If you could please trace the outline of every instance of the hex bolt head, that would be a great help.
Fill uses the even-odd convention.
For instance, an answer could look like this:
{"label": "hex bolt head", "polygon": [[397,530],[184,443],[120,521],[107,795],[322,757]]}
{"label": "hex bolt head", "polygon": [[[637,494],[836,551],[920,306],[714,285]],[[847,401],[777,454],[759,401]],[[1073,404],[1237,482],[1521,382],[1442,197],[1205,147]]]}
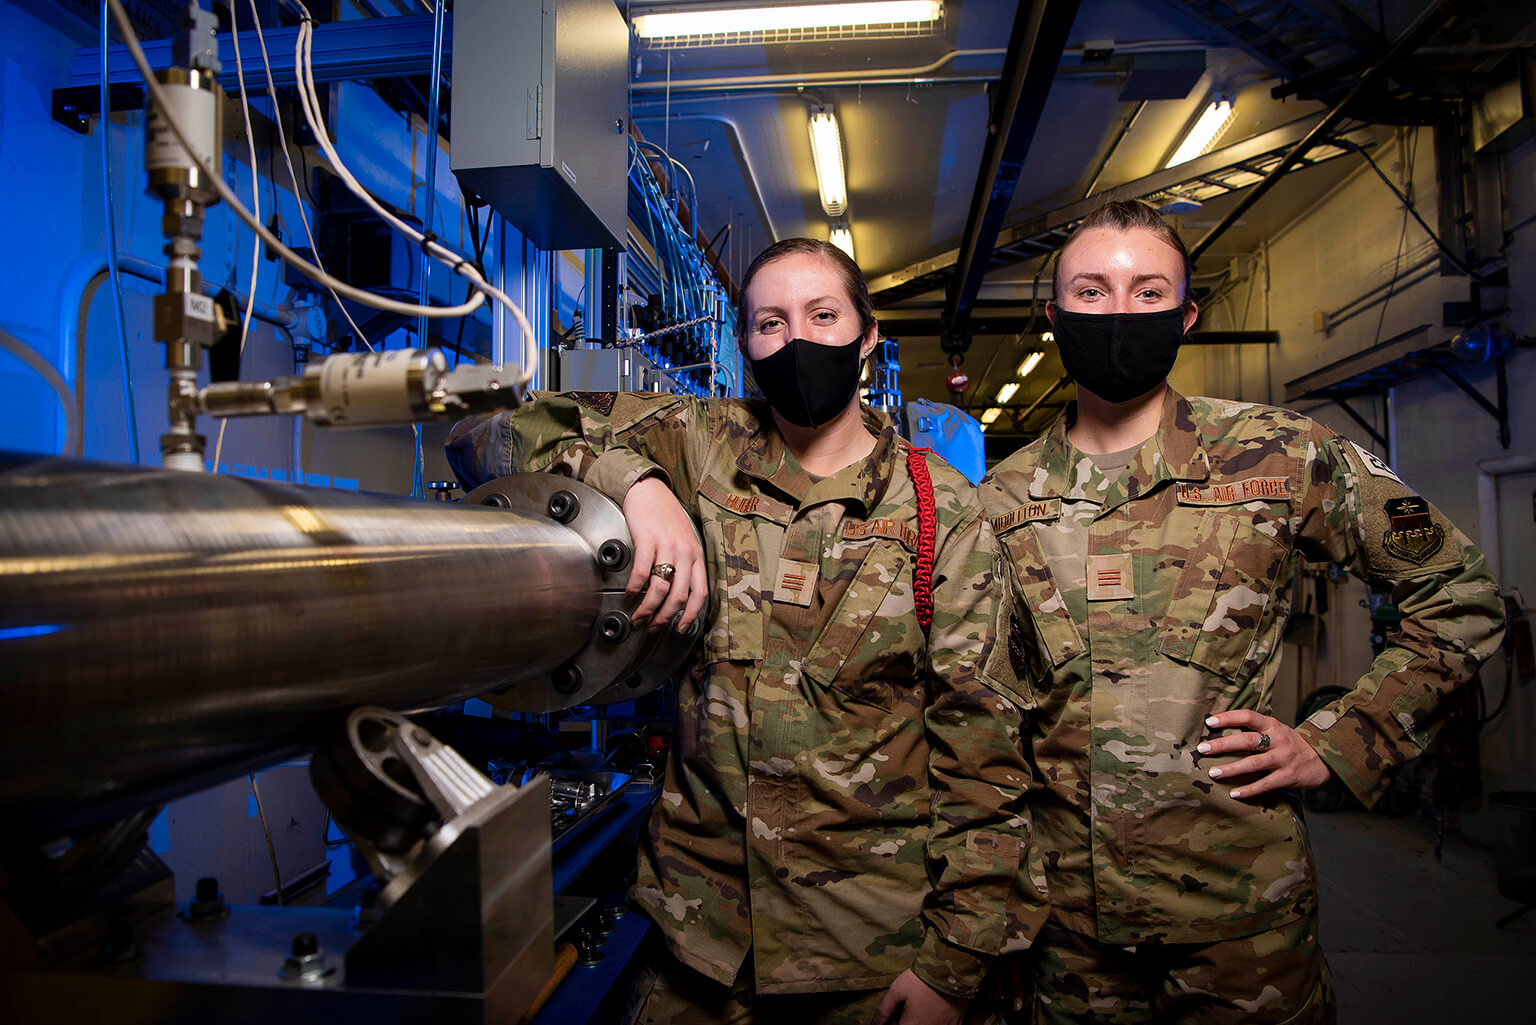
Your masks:
{"label": "hex bolt head", "polygon": [[334,972],[334,967],[329,964],[326,954],[320,949],[316,935],[309,932],[294,935],[289,954],[285,957],[283,966],[279,973],[280,977],[291,982],[315,982]]}
{"label": "hex bolt head", "polygon": [[617,539],[610,539],[602,544],[598,552],[598,559],[601,566],[605,569],[611,571],[617,571],[628,565],[631,555],[628,545]]}
{"label": "hex bolt head", "polygon": [[548,501],[547,510],[550,517],[561,523],[568,523],[577,516],[580,510],[580,504],[577,496],[571,492],[562,490],[552,495]]}
{"label": "hex bolt head", "polygon": [[511,509],[511,503],[507,497],[499,493],[491,493],[481,500],[481,505],[505,509]]}

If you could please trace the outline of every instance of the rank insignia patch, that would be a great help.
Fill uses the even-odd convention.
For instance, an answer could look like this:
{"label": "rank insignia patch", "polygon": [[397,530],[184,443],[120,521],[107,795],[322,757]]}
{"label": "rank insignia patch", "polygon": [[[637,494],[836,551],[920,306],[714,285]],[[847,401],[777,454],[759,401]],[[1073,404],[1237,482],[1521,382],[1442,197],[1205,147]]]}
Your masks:
{"label": "rank insignia patch", "polygon": [[1445,538],[1444,528],[1432,521],[1427,501],[1417,496],[1395,498],[1386,502],[1384,508],[1389,518],[1390,525],[1383,535],[1383,546],[1388,553],[1416,565],[1422,565],[1442,548]]}

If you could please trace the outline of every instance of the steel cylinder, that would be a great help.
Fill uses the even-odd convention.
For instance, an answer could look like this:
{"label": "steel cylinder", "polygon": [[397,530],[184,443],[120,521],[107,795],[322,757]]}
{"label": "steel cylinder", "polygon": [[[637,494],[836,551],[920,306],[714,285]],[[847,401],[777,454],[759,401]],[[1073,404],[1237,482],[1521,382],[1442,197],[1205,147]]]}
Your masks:
{"label": "steel cylinder", "polygon": [[434,707],[548,673],[586,645],[599,614],[601,572],[590,544],[537,505],[525,509],[426,502],[217,476],[55,459],[0,459],[0,692],[7,728],[0,749],[0,812],[34,830],[88,824],[225,779],[310,747],[349,709],[367,703],[408,711]]}

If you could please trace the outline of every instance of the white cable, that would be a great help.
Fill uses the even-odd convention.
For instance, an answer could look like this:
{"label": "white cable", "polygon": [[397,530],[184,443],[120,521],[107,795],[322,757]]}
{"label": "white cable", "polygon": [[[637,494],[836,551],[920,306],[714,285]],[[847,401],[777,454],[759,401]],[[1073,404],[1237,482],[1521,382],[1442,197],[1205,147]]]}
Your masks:
{"label": "white cable", "polygon": [[[248,99],[245,85],[237,19],[237,2],[229,5],[231,34],[239,83],[241,115],[249,152],[253,194],[252,213],[260,221],[260,181]],[[248,339],[258,282],[261,253],[261,240],[258,236],[254,241],[250,284],[241,329],[238,351],[242,356]],[[218,472],[228,418],[220,420],[213,461],[213,473]]]}
{"label": "white cable", "polygon": [[32,347],[0,328],[0,350],[8,351],[36,372],[55,392],[63,409],[65,418],[65,439],[58,455],[71,455],[79,442],[82,428],[79,409],[68,386],[55,367]]}
{"label": "white cable", "polygon": [[[263,60],[267,84],[267,92],[273,106],[273,116],[277,129],[279,142],[288,172],[301,222],[317,267],[324,268],[319,249],[314,237],[305,209],[302,190],[292,161],[283,127],[281,110],[272,74],[269,54],[265,46],[264,34],[257,9],[256,0],[250,0],[251,12]],[[369,351],[374,351],[374,347],[354,319],[339,295],[333,289],[329,289],[338,307],[358,338]]]}
{"label": "white cable", "polygon": [[[301,22],[295,48],[295,67],[302,108],[312,131],[335,171],[349,190],[395,229],[422,247],[423,251],[471,281],[475,288],[496,299],[511,313],[518,324],[524,339],[523,377],[518,387],[526,386],[532,379],[537,361],[537,341],[532,328],[519,306],[501,291],[487,282],[479,271],[461,257],[396,216],[376,200],[348,169],[335,148],[324,120],[313,74],[312,46],[314,20],[307,18]],[[428,126],[432,145],[436,145],[436,126]]]}
{"label": "white cable", "polygon": [[287,247],[250,213],[238,198],[198,155],[188,136],[171,112],[173,108],[149,64],[120,0],[107,0],[129,51],[163,119],[185,151],[189,159],[223,201],[256,232],[261,239],[285,260],[315,280],[365,305],[407,316],[453,317],[467,315],[484,304],[485,294],[480,290],[471,301],[460,305],[422,307],[389,299],[353,287],[311,264]]}

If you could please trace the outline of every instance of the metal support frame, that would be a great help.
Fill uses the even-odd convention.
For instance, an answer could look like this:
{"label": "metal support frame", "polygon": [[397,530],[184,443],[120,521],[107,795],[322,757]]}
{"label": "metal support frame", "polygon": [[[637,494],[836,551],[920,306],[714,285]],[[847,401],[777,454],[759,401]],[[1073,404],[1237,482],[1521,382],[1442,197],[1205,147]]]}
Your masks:
{"label": "metal support frame", "polygon": [[1338,24],[1334,19],[1325,16],[1320,7],[1344,8],[1328,0],[1165,0],[1165,5],[1195,18],[1227,39],[1282,80],[1296,79],[1348,60],[1360,54],[1360,42],[1350,30],[1354,26]]}
{"label": "metal support frame", "polygon": [[1233,225],[1289,171],[1297,165],[1307,150],[1318,142],[1340,122],[1353,102],[1385,75],[1392,66],[1419,47],[1452,16],[1439,2],[1431,5],[1402,32],[1378,62],[1362,75],[1353,87],[1322,119],[1261,181],[1248,190],[1220,221],[1189,249],[1191,263],[1197,263],[1200,256]]}
{"label": "metal support frame", "polygon": [[[1284,153],[1315,128],[1324,115],[1316,113],[1171,168],[1107,189],[1088,198],[1000,230],[997,236],[992,264],[1015,263],[1050,254],[1064,241],[1071,227],[1107,201],[1144,199],[1197,183],[1217,194],[1237,192],[1249,186],[1242,183],[1281,160]],[[878,305],[884,307],[940,288],[952,275],[961,250],[954,249],[870,280],[870,290]],[[1347,150],[1339,149],[1298,158],[1307,167],[1345,154]],[[1359,132],[1361,126],[1352,126],[1337,133],[1346,136]]]}
{"label": "metal support frame", "polygon": [[1028,9],[1020,8],[1016,14],[999,90],[988,125],[988,135],[953,278],[948,285],[944,319],[943,351],[962,355],[970,343],[970,316],[1029,149],[1058,64],[1078,8],[1078,0],[1033,0]]}
{"label": "metal support frame", "polygon": [[1388,438],[1384,436],[1349,404],[1349,397],[1335,394],[1331,399],[1345,412],[1383,449],[1387,462],[1391,463],[1391,446]]}
{"label": "metal support frame", "polygon": [[612,346],[618,344],[620,333],[620,296],[619,251],[615,249],[603,249],[601,257],[600,305],[601,321],[600,337],[605,345]]}
{"label": "metal support frame", "polygon": [[1024,424],[1028,419],[1048,398],[1067,384],[1071,379],[1069,374],[1063,373],[1055,382],[1038,397],[1021,413],[1014,420],[1016,425],[1021,431]]}
{"label": "metal support frame", "polygon": [[1491,402],[1445,359],[1437,360],[1436,367],[1439,372],[1470,397],[1498,423],[1501,447],[1508,449],[1511,443],[1511,434],[1509,422],[1508,388],[1505,356],[1495,358],[1497,389],[1497,402]]}
{"label": "metal support frame", "polygon": [[[317,24],[312,35],[315,82],[430,75],[433,65],[434,14],[420,14]],[[274,83],[279,88],[295,85],[294,50],[298,27],[271,27],[262,31],[271,60]],[[100,82],[100,47],[77,47],[71,62],[70,86],[94,85]],[[114,81],[137,81],[140,74],[125,45],[113,45],[108,52],[108,77]],[[219,56],[224,69],[214,77],[226,90],[239,88],[231,33],[217,35]],[[168,39],[142,41],[142,47],[153,71],[172,67],[172,42]],[[267,82],[262,62],[245,60],[246,89],[263,91]],[[242,54],[259,54],[258,33],[254,29],[239,33]],[[451,73],[451,13],[445,21],[443,51],[444,73]]]}

